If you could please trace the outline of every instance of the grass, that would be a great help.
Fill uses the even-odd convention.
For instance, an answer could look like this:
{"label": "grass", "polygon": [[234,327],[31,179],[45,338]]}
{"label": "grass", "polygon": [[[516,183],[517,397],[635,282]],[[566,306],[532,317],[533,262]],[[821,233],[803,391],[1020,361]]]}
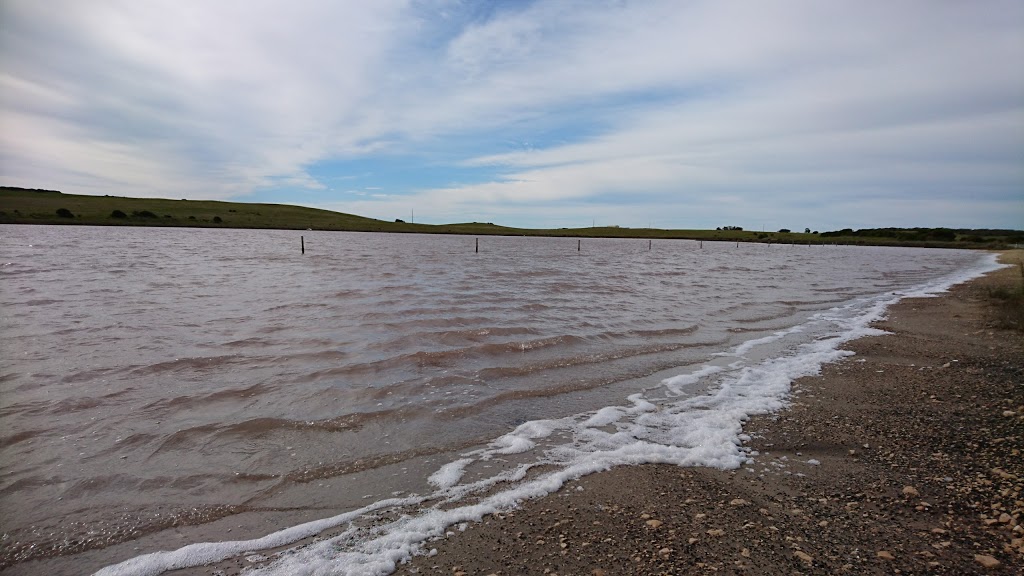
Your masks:
{"label": "grass", "polygon": [[524,229],[477,222],[434,225],[387,221],[325,210],[284,204],[252,203],[64,194],[60,192],[7,187],[0,187],[0,224],[49,224],[72,225],[190,227],[312,230],[480,235],[513,235],[528,236],[684,239],[716,241],[812,244],[847,244],[970,248],[975,247],[1000,247],[999,242],[908,242],[890,238],[830,237],[798,232],[765,232],[730,230],[677,230],[646,228],[625,228],[616,226],[548,229]]}
{"label": "grass", "polygon": [[993,305],[994,316],[993,320],[996,327],[1024,332],[1024,260],[1017,263],[1020,273],[1019,278],[1005,283],[986,287],[985,291],[988,298]]}

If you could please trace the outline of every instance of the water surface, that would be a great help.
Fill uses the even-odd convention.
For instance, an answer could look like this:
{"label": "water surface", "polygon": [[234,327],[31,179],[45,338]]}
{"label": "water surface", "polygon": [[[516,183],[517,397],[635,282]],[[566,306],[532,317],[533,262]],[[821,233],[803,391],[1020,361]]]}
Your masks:
{"label": "water surface", "polygon": [[[733,371],[788,354],[829,332],[820,315],[894,293],[975,273],[992,260],[979,253],[951,250],[715,243],[603,239],[572,239],[483,236],[476,254],[474,237],[240,230],[5,226],[0,227],[0,423],[0,521],[4,535],[1,565],[24,573],[81,573],[155,549],[171,549],[198,539],[256,538],[293,524],[487,477],[489,464],[444,466],[530,422],[601,413],[601,408],[636,405],[636,399],[691,397],[717,384],[707,377],[670,381],[675,376]],[[306,254],[299,252],[299,235],[305,235]]]}

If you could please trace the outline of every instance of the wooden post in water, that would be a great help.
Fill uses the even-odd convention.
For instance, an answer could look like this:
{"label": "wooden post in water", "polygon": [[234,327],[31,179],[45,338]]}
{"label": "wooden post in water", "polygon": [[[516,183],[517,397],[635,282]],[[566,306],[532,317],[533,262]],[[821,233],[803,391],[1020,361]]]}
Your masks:
{"label": "wooden post in water", "polygon": [[479,240],[480,239],[476,238],[476,242],[475,251],[477,254],[479,251]]}
{"label": "wooden post in water", "polygon": [[578,252],[581,251],[581,239],[578,239]]}
{"label": "wooden post in water", "polygon": [[300,234],[300,239],[301,253],[304,254],[304,236],[301,236]]}
{"label": "wooden post in water", "polygon": [[703,243],[701,239],[699,242],[699,248],[702,249],[703,245]]}
{"label": "wooden post in water", "polygon": [[649,239],[649,252],[652,248],[652,243],[653,241]]}

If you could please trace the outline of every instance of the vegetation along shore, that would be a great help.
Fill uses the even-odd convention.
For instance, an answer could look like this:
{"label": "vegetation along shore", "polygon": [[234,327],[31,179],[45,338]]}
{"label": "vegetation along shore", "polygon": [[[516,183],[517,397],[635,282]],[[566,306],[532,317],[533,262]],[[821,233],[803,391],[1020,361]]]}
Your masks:
{"label": "vegetation along shore", "polygon": [[0,224],[194,227],[313,230],[480,235],[678,239],[719,241],[814,244],[845,244],[1000,249],[1024,243],[1024,231],[933,228],[895,228],[825,231],[805,230],[750,231],[728,224],[713,230],[678,230],[611,226],[547,229],[529,229],[509,227],[488,223],[419,224],[400,220],[388,221],[295,205],[64,194],[58,191],[5,187],[0,187]]}

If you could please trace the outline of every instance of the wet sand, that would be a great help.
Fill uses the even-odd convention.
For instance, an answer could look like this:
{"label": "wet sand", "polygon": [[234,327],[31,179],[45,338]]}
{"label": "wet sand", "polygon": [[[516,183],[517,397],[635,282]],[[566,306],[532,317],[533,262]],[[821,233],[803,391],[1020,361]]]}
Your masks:
{"label": "wet sand", "polygon": [[[795,381],[791,408],[781,413],[752,420],[745,428],[758,455],[753,465],[734,471],[658,466],[620,468],[582,478],[547,498],[525,503],[520,509],[487,520],[428,545],[437,552],[400,567],[396,574],[553,574],[572,575],[659,574],[945,574],[1020,573],[1024,568],[1024,331],[1004,328],[987,290],[992,286],[1021,286],[1021,270],[1014,266],[957,287],[942,297],[901,301],[878,326],[892,334],[850,342],[854,356],[824,368],[822,375]],[[1015,264],[1022,257],[1020,250],[1003,258]]]}

